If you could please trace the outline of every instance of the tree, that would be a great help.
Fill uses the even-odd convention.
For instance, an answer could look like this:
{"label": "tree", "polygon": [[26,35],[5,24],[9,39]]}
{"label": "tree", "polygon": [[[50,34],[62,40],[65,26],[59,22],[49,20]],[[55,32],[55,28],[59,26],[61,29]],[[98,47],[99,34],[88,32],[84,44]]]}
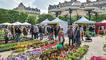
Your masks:
{"label": "tree", "polygon": [[36,16],[34,15],[29,15],[27,21],[29,23],[33,25],[35,25],[37,21],[36,18]]}
{"label": "tree", "polygon": [[40,23],[46,19],[49,19],[50,21],[56,18],[55,17],[54,15],[47,14],[43,14],[38,16],[39,20],[38,18],[37,23]]}
{"label": "tree", "polygon": [[26,19],[27,21],[28,14],[24,12],[20,12],[19,15],[19,21],[21,22],[25,22]]}
{"label": "tree", "polygon": [[19,17],[20,19],[19,15],[19,11],[11,10],[9,10],[8,13],[8,18],[11,23],[18,21],[19,21]]}
{"label": "tree", "polygon": [[66,15],[67,16],[59,16],[60,19],[64,21],[66,21],[70,19],[70,17]]}
{"label": "tree", "polygon": [[0,9],[0,23],[8,22],[9,21],[8,18],[8,10],[4,9]]}
{"label": "tree", "polygon": [[101,20],[106,20],[106,14],[99,14],[97,17],[97,19],[95,15],[92,15],[91,20],[98,22],[103,21]]}
{"label": "tree", "polygon": [[[66,21],[70,20],[70,16],[66,16],[68,15],[64,16],[59,16],[59,18],[65,21]],[[82,17],[80,16],[76,17],[78,16],[72,16],[71,18],[72,20],[71,21],[72,23],[76,21]]]}

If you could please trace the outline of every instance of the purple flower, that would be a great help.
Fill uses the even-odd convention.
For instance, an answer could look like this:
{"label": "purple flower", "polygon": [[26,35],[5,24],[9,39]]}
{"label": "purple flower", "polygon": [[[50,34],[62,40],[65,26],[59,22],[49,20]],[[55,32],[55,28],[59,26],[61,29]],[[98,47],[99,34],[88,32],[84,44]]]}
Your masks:
{"label": "purple flower", "polygon": [[12,57],[8,57],[10,58],[7,58],[7,60],[12,60]]}

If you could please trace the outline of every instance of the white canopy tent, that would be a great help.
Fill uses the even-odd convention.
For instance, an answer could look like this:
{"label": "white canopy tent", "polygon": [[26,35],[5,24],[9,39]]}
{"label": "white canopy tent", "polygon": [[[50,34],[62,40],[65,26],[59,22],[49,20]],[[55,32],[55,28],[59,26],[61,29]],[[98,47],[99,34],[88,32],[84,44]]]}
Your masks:
{"label": "white canopy tent", "polygon": [[1,25],[10,25],[12,24],[7,22],[5,23],[0,24]]}
{"label": "white canopy tent", "polygon": [[45,20],[41,22],[41,24],[46,25],[50,22],[48,19],[45,19]]}
{"label": "white canopy tent", "polygon": [[106,20],[103,20],[99,23],[106,23]]}
{"label": "white canopy tent", "polygon": [[97,22],[95,21],[91,21],[90,19],[89,23],[91,24],[95,24]]}
{"label": "white canopy tent", "polygon": [[89,23],[89,20],[84,17],[81,17],[80,19],[74,22],[75,23]]}
{"label": "white canopy tent", "polygon": [[90,21],[86,18],[85,17],[81,17],[80,19],[74,22],[74,24],[77,23],[82,23],[93,24],[97,22],[93,21]]}
{"label": "white canopy tent", "polygon": [[22,23],[18,22],[16,22],[11,25],[22,25]]}
{"label": "white canopy tent", "polygon": [[31,24],[27,22],[23,22],[25,23],[22,23],[22,25],[31,25]]}
{"label": "white canopy tent", "polygon": [[66,22],[58,18],[57,18],[52,21],[48,23],[50,24],[59,23],[59,25],[62,29],[63,28],[64,33],[66,33],[68,29],[68,22]]}
{"label": "white canopy tent", "polygon": [[57,18],[50,22],[52,23],[63,22],[65,21],[63,21],[57,17]]}

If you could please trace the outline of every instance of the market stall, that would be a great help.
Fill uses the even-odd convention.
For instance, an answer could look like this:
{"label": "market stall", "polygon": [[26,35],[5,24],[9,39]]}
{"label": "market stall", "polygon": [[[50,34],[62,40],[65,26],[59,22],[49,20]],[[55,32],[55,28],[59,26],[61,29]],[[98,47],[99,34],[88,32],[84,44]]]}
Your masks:
{"label": "market stall", "polygon": [[16,22],[11,25],[22,25],[22,23],[18,22]]}
{"label": "market stall", "polygon": [[0,24],[1,25],[10,25],[12,24],[7,22],[5,23]]}
{"label": "market stall", "polygon": [[106,20],[103,20],[99,23],[106,23]]}
{"label": "market stall", "polygon": [[104,31],[106,28],[106,20],[102,20],[102,21],[95,24],[95,30],[97,34],[100,34],[101,32],[104,33]]}
{"label": "market stall", "polygon": [[25,25],[29,26],[32,25],[30,23],[26,22],[22,23],[22,25],[23,25],[27,26]]}
{"label": "market stall", "polygon": [[74,24],[77,24],[81,26],[89,26],[87,25],[91,24],[89,25],[94,24],[97,23],[95,21],[91,21],[90,19],[90,21],[86,18],[85,17],[81,17],[80,19],[74,22]]}
{"label": "market stall", "polygon": [[58,18],[57,18],[52,21],[48,22],[49,26],[50,24],[54,24],[61,27],[62,28],[63,28],[64,33],[66,33],[68,29],[68,22],[62,20]]}
{"label": "market stall", "polygon": [[103,23],[99,22],[101,23],[97,23],[96,22],[95,27],[96,34],[100,34],[100,30],[105,30],[106,28],[106,23]]}
{"label": "market stall", "polygon": [[49,23],[47,22],[51,22],[47,19],[46,19],[40,23],[43,25],[47,25]]}

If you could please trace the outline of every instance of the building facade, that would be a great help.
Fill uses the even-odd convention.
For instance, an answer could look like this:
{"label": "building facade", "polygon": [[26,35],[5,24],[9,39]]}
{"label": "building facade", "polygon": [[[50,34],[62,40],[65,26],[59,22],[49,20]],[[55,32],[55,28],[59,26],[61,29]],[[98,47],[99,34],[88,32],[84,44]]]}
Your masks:
{"label": "building facade", "polygon": [[40,13],[40,9],[36,8],[25,7],[23,4],[24,3],[21,3],[18,5],[19,6],[13,9],[19,11],[23,12],[27,12],[29,14],[39,15]]}
{"label": "building facade", "polygon": [[60,3],[57,5],[49,5],[48,9],[48,13],[53,14],[54,14],[58,11],[61,11],[61,14],[60,15],[64,16],[65,15],[69,15],[69,7],[72,11],[72,15],[71,13],[72,16],[77,16],[77,15],[81,16],[85,16],[88,15],[88,11],[91,10],[92,12],[96,12],[100,14],[102,13],[106,13],[106,7],[105,9],[106,5],[105,7],[106,3],[106,0],[99,0],[91,2],[90,0],[86,0],[86,2],[85,3],[81,3],[81,2],[76,0],[72,0],[67,2],[66,0],[64,3]]}

